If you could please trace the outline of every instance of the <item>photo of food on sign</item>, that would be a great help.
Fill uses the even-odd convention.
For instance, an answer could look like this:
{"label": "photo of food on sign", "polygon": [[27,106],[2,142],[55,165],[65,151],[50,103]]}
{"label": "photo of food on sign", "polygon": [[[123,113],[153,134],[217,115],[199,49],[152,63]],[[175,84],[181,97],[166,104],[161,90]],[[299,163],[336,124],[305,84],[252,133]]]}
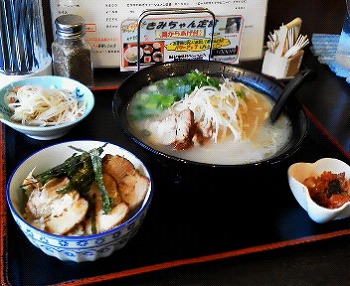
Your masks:
{"label": "photo of food on sign", "polygon": [[[121,31],[120,71],[134,71],[138,68],[143,68],[148,66],[166,62],[186,60],[208,60],[210,59],[234,64],[239,63],[239,58],[240,48],[243,31],[243,19],[242,15],[238,15],[216,16],[215,21],[210,17],[206,16],[194,17],[181,17],[144,19],[139,29],[140,35],[138,35],[138,23],[136,19],[128,19],[122,22],[120,27]],[[139,66],[138,63],[138,55],[139,57]]]}
{"label": "photo of food on sign", "polygon": [[[140,57],[139,61],[140,65],[148,65],[153,64],[162,63],[164,58],[164,41],[157,41],[155,42],[144,42],[140,43],[139,47],[140,51]],[[133,67],[137,66],[138,56],[137,43],[123,44],[123,67]]]}

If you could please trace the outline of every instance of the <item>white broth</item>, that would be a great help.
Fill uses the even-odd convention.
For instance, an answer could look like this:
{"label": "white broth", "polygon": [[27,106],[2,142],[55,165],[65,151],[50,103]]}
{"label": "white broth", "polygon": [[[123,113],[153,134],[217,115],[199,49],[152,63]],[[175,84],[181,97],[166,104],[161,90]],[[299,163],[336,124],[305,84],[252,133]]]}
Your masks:
{"label": "white broth", "polygon": [[[175,157],[201,163],[224,165],[233,165],[253,163],[270,158],[284,146],[291,139],[292,129],[291,120],[283,113],[274,124],[270,124],[269,117],[274,102],[267,96],[243,84],[225,80],[225,92],[230,88],[235,89],[235,97],[221,100],[231,102],[225,105],[218,101],[219,96],[215,95],[215,101],[212,96],[209,101],[212,106],[206,106],[198,105],[198,98],[194,99],[188,104],[189,96],[187,92],[185,97],[173,103],[162,111],[158,110],[152,110],[153,115],[142,119],[135,115],[138,106],[145,103],[139,100],[147,94],[159,92],[156,84],[145,87],[136,93],[131,100],[128,110],[128,119],[131,127],[137,138],[154,149]],[[174,145],[161,142],[159,135],[155,133],[151,126],[167,117],[175,112],[179,112],[188,107],[193,111],[195,122],[202,120],[209,120],[215,135],[201,145],[196,142],[185,150],[174,149]],[[216,93],[215,88],[207,88],[212,93]],[[214,111],[218,112],[218,117],[212,115]],[[242,92],[244,93],[244,97],[236,95]],[[221,123],[227,125],[218,127]],[[236,116],[231,115],[236,111]],[[223,109],[218,108],[223,105]]]}

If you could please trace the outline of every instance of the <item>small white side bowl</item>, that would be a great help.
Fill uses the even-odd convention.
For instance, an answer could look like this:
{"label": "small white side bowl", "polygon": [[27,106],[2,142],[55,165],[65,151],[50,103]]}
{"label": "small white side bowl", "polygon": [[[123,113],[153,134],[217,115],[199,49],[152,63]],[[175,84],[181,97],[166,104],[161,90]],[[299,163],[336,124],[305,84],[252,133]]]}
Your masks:
{"label": "small white side bowl", "polygon": [[126,244],[138,231],[145,217],[150,205],[153,194],[153,185],[150,173],[142,161],[133,154],[117,145],[109,144],[104,147],[104,151],[101,155],[102,158],[105,154],[120,155],[127,159],[144,175],[149,178],[150,182],[146,196],[139,210],[125,222],[107,231],[93,235],[81,236],[68,236],[56,235],[45,232],[33,227],[23,218],[24,208],[24,201],[22,197],[22,193],[18,191],[22,183],[34,166],[37,166],[36,172],[40,173],[61,163],[72,155],[77,152],[67,146],[73,146],[88,151],[94,148],[103,146],[105,142],[85,140],[73,141],[57,144],[43,149],[33,154],[24,160],[14,171],[7,182],[6,195],[6,199],[11,213],[15,221],[29,241],[48,255],[52,256],[64,261],[72,261],[76,262],[93,261],[97,259],[109,256],[115,251],[123,248]]}
{"label": "small white side bowl", "polygon": [[[91,112],[94,106],[95,102],[94,96],[91,90],[83,84],[75,80],[69,78],[50,75],[44,75],[42,76],[28,77],[14,81],[4,86],[0,90],[0,121],[10,127],[32,138],[39,140],[52,140],[61,137],[69,132],[74,127],[87,117]],[[79,96],[79,100],[87,101],[87,106],[84,114],[73,122],[52,126],[26,126],[19,123],[15,123],[10,120],[11,112],[4,100],[6,95],[16,87],[22,86],[24,85],[37,85],[46,88],[66,89],[71,91],[75,91]]]}
{"label": "small white side bowl", "polygon": [[323,158],[313,163],[309,163],[301,162],[293,164],[288,168],[288,180],[290,188],[295,198],[302,208],[307,211],[311,219],[318,223],[324,223],[335,220],[346,218],[350,216],[350,202],[345,203],[341,207],[333,209],[323,207],[314,202],[310,196],[308,188],[302,183],[305,179],[311,176],[319,176],[325,171],[329,171],[336,174],[345,172],[346,178],[350,179],[350,166],[341,160],[333,158]]}

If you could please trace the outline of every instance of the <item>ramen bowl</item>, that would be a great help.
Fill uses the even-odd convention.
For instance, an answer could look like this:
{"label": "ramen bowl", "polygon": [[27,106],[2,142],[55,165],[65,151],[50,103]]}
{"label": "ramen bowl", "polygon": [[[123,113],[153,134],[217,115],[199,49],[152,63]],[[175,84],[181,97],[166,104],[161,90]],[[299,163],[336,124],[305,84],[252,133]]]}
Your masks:
{"label": "ramen bowl", "polygon": [[[37,140],[52,140],[63,136],[68,133],[71,129],[75,127],[90,114],[93,109],[95,102],[94,96],[91,90],[83,84],[75,80],[69,78],[49,75],[43,75],[45,76],[28,77],[11,82],[0,89],[0,121],[9,127],[27,136]],[[80,109],[79,113],[71,113],[67,119],[58,124],[42,125],[34,124],[36,125],[12,121],[11,116],[13,115],[14,111],[9,108],[6,98],[7,94],[23,86],[34,86],[46,89],[50,92],[62,91],[65,90],[71,92],[71,98],[74,98],[78,104],[85,104],[85,109]],[[21,107],[25,111],[29,113],[39,110],[38,103],[34,101],[28,102],[24,100],[21,102],[25,102]],[[51,109],[61,108],[63,101],[52,101]],[[27,106],[30,102],[31,106]],[[33,110],[29,110],[32,106]]]}
{"label": "ramen bowl", "polygon": [[319,177],[324,171],[336,174],[345,173],[345,177],[348,181],[350,177],[350,166],[341,160],[334,158],[322,158],[313,163],[303,162],[293,163],[288,169],[288,180],[290,188],[296,200],[299,204],[308,214],[312,220],[318,223],[325,223],[334,220],[344,219],[350,216],[350,201],[336,207],[332,207],[332,208],[321,205],[312,199],[308,187],[304,184],[304,180],[310,177]]}
{"label": "ramen bowl", "polygon": [[[46,254],[64,261],[82,262],[87,261],[92,261],[109,256],[114,252],[123,248],[137,233],[140,228],[149,208],[153,194],[153,183],[148,169],[141,160],[132,153],[116,145],[105,142],[86,140],[80,140],[76,141],[70,141],[53,145],[40,150],[25,159],[17,167],[11,175],[7,183],[6,194],[6,200],[13,218],[25,237],[35,246]],[[127,216],[127,218],[117,225],[104,231],[95,234],[79,235],[62,235],[54,234],[43,229],[35,227],[25,219],[24,215],[25,201],[23,194],[19,189],[22,185],[24,180],[35,166],[35,172],[40,173],[62,163],[67,159],[78,152],[70,147],[70,146],[87,151],[103,146],[103,152],[100,156],[108,154],[121,156],[133,164],[135,169],[150,180],[146,193],[138,207]],[[112,219],[111,215],[116,213],[113,210],[108,216],[108,219]]]}
{"label": "ramen bowl", "polygon": [[[289,140],[278,150],[265,158],[244,162],[235,163],[210,161],[215,155],[207,157],[205,163],[198,157],[187,158],[177,153],[169,153],[148,143],[137,134],[132,126],[128,116],[128,109],[135,93],[155,82],[163,79],[183,76],[194,70],[205,73],[206,75],[222,79],[223,78],[241,83],[263,94],[274,102],[276,102],[284,89],[276,82],[260,74],[226,63],[213,61],[195,60],[186,61],[170,62],[144,68],[131,75],[124,81],[116,92],[112,104],[113,113],[117,123],[125,134],[138,145],[152,153],[167,164],[181,164],[201,166],[222,167],[239,167],[264,166],[277,163],[289,157],[298,150],[307,134],[308,128],[308,121],[305,113],[299,102],[293,97],[289,98],[283,110],[283,114],[289,118],[291,123],[291,132]],[[249,146],[244,151],[249,154]]]}

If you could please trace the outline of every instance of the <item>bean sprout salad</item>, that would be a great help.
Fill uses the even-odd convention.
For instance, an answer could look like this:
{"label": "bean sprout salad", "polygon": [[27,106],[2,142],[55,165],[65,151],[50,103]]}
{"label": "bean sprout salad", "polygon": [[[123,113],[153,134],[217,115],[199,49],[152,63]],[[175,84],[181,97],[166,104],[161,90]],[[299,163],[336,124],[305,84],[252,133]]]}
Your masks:
{"label": "bean sprout salad", "polygon": [[75,91],[71,91],[63,89],[47,88],[34,85],[24,85],[13,90],[8,93],[5,100],[12,113],[11,120],[15,122],[30,126],[53,126],[71,122],[82,116],[86,109],[87,102],[81,98],[82,96]]}

